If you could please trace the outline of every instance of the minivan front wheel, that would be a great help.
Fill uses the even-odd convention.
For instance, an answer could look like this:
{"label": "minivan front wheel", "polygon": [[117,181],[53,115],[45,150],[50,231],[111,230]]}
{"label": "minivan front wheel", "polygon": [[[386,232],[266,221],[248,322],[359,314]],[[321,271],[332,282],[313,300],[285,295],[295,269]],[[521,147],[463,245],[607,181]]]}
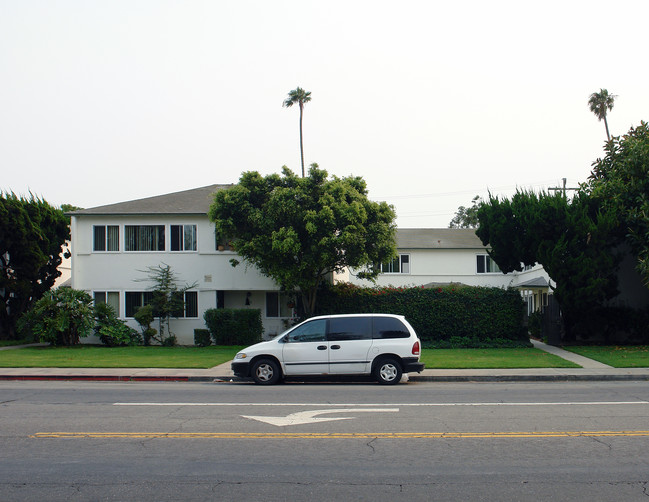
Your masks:
{"label": "minivan front wheel", "polygon": [[392,358],[387,358],[379,361],[375,366],[374,375],[379,384],[388,385],[393,385],[400,382],[402,375],[402,368],[398,361]]}
{"label": "minivan front wheel", "polygon": [[255,383],[263,385],[272,385],[279,382],[281,375],[279,366],[273,359],[260,359],[253,364],[252,371],[252,377]]}

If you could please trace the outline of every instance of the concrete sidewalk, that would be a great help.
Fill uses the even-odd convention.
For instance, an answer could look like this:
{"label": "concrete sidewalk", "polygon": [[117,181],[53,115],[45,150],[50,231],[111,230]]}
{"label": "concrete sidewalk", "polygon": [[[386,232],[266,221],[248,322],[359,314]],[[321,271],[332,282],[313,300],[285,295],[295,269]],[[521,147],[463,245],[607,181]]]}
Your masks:
{"label": "concrete sidewalk", "polygon": [[[420,374],[408,374],[409,381],[416,382],[424,381],[441,382],[517,382],[562,381],[582,381],[649,380],[649,368],[614,368],[567,351],[532,340],[535,347],[579,364],[582,368],[540,368],[518,369],[426,369]],[[243,381],[234,376],[230,368],[230,362],[207,369],[118,368],[0,368],[0,380],[58,380],[81,381],[160,381],[197,382],[238,382]]]}

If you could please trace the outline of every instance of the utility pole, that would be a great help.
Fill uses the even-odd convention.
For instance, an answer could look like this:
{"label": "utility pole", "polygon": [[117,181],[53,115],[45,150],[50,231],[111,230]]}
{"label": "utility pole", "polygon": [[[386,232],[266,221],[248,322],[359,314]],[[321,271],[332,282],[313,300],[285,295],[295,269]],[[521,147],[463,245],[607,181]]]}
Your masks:
{"label": "utility pole", "polygon": [[567,178],[562,178],[563,186],[564,187],[552,187],[548,188],[548,191],[563,191],[564,198],[568,195],[565,193],[569,190],[572,191],[576,191],[580,189],[578,188],[567,188],[566,186],[567,182]]}

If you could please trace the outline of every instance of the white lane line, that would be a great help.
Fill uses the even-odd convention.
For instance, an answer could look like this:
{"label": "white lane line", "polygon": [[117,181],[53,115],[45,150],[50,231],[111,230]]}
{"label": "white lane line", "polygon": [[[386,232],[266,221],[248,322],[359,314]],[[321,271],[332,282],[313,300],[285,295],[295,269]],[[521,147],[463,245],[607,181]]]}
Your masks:
{"label": "white lane line", "polygon": [[590,401],[586,402],[489,402],[467,403],[356,403],[226,403],[192,402],[114,402],[114,406],[139,406],[162,407],[170,406],[203,407],[248,407],[252,406],[261,407],[355,407],[476,407],[499,406],[615,406],[638,405],[649,405],[649,401]]}

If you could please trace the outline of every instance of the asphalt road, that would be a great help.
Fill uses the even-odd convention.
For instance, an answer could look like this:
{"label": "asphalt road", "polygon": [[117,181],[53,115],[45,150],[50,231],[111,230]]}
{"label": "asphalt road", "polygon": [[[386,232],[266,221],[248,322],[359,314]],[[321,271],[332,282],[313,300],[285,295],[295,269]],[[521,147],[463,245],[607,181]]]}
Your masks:
{"label": "asphalt road", "polygon": [[389,388],[367,383],[291,383],[265,389],[251,384],[23,382],[0,382],[0,501],[171,500],[453,500],[646,500],[649,495],[649,385],[645,382],[466,383],[412,383]]}

